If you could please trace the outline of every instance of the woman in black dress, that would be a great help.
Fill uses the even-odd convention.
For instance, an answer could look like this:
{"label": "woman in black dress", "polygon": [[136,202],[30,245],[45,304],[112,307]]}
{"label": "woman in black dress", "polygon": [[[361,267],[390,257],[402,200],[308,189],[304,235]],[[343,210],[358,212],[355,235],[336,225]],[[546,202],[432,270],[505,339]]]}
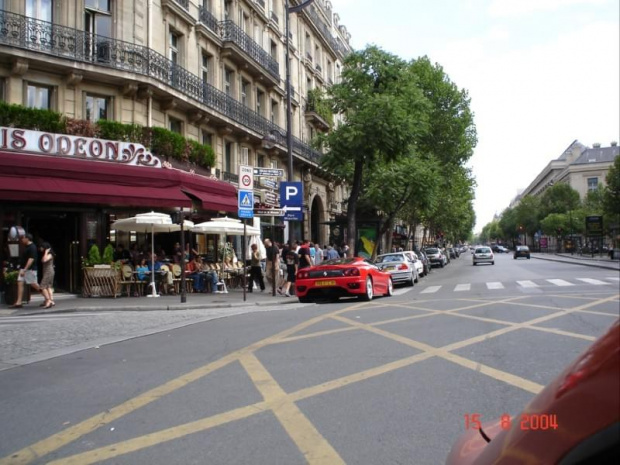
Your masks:
{"label": "woman in black dress", "polygon": [[41,292],[45,299],[43,306],[43,308],[50,308],[56,305],[53,299],[53,284],[55,272],[54,269],[54,253],[49,242],[43,242],[40,247],[42,254],[42,265],[43,269],[42,278],[40,284]]}

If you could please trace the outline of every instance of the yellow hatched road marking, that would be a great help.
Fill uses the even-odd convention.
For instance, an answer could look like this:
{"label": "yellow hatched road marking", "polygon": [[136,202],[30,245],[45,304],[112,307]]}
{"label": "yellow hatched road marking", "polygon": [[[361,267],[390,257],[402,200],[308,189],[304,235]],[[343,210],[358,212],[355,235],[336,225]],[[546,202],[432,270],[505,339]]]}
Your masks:
{"label": "yellow hatched road marking", "polygon": [[239,359],[242,365],[283,427],[305,457],[309,464],[315,464],[336,465],[345,463],[336,451],[307,418],[256,357],[252,354],[248,354]]}

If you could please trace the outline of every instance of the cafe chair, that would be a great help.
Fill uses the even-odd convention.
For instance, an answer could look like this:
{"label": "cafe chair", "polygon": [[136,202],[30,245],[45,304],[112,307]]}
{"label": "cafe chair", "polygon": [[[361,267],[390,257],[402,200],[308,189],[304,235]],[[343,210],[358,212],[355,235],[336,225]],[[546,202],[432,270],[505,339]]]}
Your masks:
{"label": "cafe chair", "polygon": [[119,282],[120,287],[121,295],[123,294],[123,289],[125,289],[127,295],[129,298],[132,294],[132,287],[134,287],[137,294],[137,285],[134,274],[132,265],[124,264],[121,268],[121,278]]}
{"label": "cafe chair", "polygon": [[[182,273],[181,265],[175,264],[172,266],[173,270],[173,283],[176,294],[180,293],[180,287],[182,279],[181,277]],[[193,292],[193,278],[185,277],[186,284],[186,292],[189,293]]]}

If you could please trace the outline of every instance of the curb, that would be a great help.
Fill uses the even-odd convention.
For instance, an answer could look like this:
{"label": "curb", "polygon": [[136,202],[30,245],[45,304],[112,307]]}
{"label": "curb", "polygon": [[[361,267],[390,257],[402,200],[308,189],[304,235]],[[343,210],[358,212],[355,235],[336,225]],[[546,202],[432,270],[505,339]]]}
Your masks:
{"label": "curb", "polygon": [[291,300],[281,301],[251,302],[228,303],[224,302],[217,304],[212,303],[207,305],[193,304],[188,305],[182,304],[172,304],[148,306],[133,306],[117,307],[91,306],[85,307],[53,308],[46,311],[34,309],[30,311],[19,311],[10,316],[23,316],[80,312],[100,312],[133,311],[137,312],[142,311],[164,311],[187,310],[205,310],[225,308],[251,307],[258,306],[287,305],[300,303],[296,298]]}
{"label": "curb", "polygon": [[566,259],[549,257],[543,257],[531,255],[532,259],[537,259],[551,261],[569,264],[573,265],[577,265],[596,268],[612,270],[617,272],[620,271],[620,268],[616,266],[617,267],[610,266],[604,263],[597,263],[576,261],[570,259]]}

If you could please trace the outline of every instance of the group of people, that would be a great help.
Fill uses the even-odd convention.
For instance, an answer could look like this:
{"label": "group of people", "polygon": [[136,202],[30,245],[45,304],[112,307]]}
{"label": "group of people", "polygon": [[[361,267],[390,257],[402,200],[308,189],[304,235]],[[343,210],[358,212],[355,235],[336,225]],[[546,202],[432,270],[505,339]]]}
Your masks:
{"label": "group of people", "polygon": [[[45,301],[40,305],[44,308],[52,308],[55,304],[53,298],[54,264],[55,255],[49,243],[42,240],[38,246],[34,244],[32,235],[28,233],[19,238],[24,251],[20,254],[19,272],[17,283],[17,296],[16,301],[9,307],[18,309],[23,307],[23,303],[25,286],[28,285],[33,289],[43,295]],[[42,273],[41,282],[38,281],[38,272],[39,254],[41,254]]]}
{"label": "group of people", "polygon": [[[345,244],[340,248],[330,245],[326,245],[322,249],[318,243],[313,243],[308,240],[289,242],[280,247],[268,238],[264,242],[266,253],[266,262],[265,273],[270,284],[281,295],[290,297],[291,288],[294,284],[298,270],[304,268],[321,264],[323,261],[347,257],[349,253],[349,247]],[[253,282],[258,282],[263,291],[265,287],[262,277],[262,269],[259,269],[261,263],[256,259],[257,264],[252,263],[250,290],[253,286]],[[286,268],[282,279],[280,279],[280,266],[281,262]],[[253,245],[252,250],[253,258],[258,249]]]}

